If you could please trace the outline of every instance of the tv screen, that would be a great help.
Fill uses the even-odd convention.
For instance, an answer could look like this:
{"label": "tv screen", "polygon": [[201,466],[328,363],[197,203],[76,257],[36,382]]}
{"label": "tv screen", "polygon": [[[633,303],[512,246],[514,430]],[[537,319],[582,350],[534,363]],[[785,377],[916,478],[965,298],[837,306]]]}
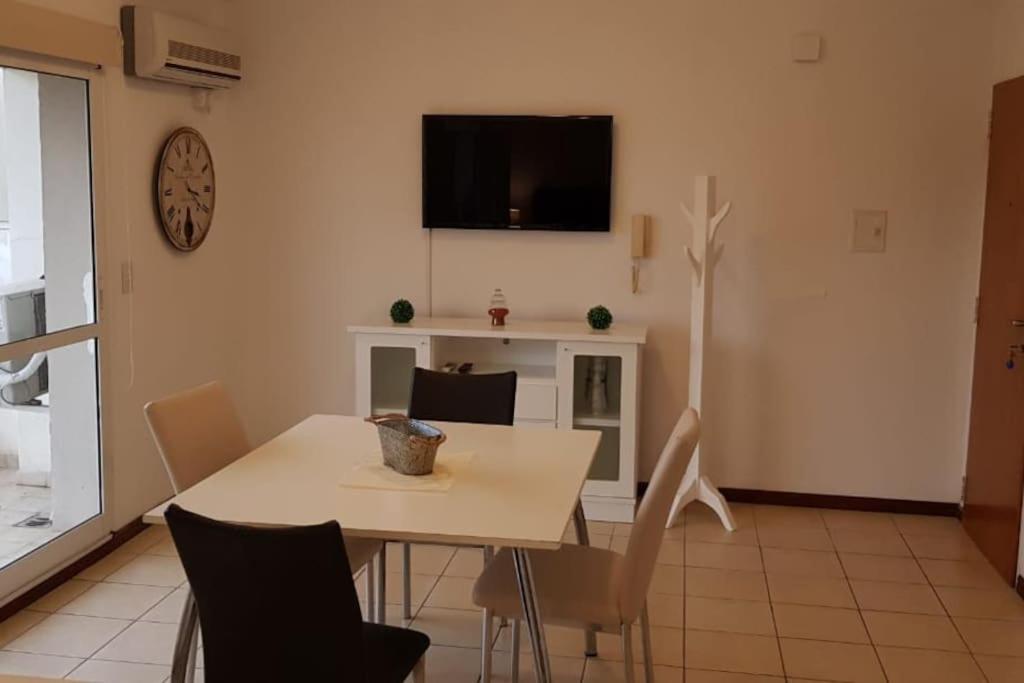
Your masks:
{"label": "tv screen", "polygon": [[430,228],[502,229],[582,231],[610,231],[612,142],[612,116],[504,116],[424,115],[423,120],[423,227]]}

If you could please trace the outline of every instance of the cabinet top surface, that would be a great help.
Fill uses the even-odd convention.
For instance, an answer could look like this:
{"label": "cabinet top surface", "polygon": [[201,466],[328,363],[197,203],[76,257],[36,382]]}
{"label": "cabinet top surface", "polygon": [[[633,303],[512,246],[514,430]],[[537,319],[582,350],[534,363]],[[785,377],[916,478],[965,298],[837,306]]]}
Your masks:
{"label": "cabinet top surface", "polygon": [[350,333],[421,335],[434,336],[547,340],[554,341],[585,341],[589,342],[642,344],[646,343],[647,327],[614,323],[608,331],[593,331],[585,322],[559,321],[532,321],[515,319],[510,316],[506,324],[500,327],[492,326],[488,318],[415,318],[411,323],[399,324],[386,321],[357,325],[351,325],[347,328]]}

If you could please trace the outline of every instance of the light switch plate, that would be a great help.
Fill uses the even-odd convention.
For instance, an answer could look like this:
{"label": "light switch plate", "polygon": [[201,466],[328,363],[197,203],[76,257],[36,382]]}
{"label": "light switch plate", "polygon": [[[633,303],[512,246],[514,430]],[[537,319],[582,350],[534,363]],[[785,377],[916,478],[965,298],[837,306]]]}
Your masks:
{"label": "light switch plate", "polygon": [[851,243],[851,252],[878,253],[885,252],[886,248],[887,218],[887,211],[881,210],[875,210],[855,209],[854,214],[854,224]]}

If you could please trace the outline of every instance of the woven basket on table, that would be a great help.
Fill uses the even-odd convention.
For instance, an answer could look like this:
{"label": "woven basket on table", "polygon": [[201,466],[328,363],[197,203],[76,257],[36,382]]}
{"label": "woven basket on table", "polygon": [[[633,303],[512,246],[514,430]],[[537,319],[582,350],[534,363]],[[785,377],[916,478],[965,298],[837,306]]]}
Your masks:
{"label": "woven basket on table", "polygon": [[366,421],[377,426],[382,450],[384,463],[401,474],[412,475],[424,475],[432,473],[438,447],[446,440],[446,435],[435,427],[399,414],[388,414],[379,416],[367,417]]}

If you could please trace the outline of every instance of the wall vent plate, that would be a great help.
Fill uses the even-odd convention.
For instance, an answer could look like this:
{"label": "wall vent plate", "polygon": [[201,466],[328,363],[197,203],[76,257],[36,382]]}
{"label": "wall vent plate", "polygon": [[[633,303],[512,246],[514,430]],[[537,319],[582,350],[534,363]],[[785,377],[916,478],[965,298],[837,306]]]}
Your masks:
{"label": "wall vent plate", "polygon": [[875,210],[855,209],[854,214],[854,224],[851,245],[851,251],[857,253],[878,253],[885,252],[886,248],[887,218],[887,211],[881,210]]}

